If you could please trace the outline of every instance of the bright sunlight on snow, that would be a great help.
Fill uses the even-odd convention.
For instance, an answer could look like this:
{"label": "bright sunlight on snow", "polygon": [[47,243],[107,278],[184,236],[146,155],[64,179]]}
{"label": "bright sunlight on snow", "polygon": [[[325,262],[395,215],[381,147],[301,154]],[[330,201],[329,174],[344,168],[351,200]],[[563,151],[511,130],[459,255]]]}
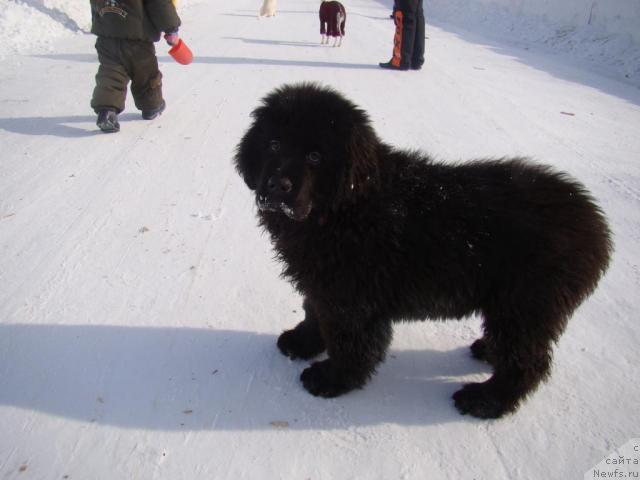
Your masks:
{"label": "bright sunlight on snow", "polygon": [[[340,49],[319,45],[318,0],[279,0],[276,17],[256,19],[262,0],[180,1],[181,34],[196,56],[190,66],[174,63],[164,42],[156,44],[168,108],[158,120],[144,122],[129,96],[118,134],[101,134],[89,105],[98,63],[91,34],[89,2],[78,0],[0,0],[0,147],[0,479],[152,479],[156,480],[239,479],[331,480],[350,479],[574,479],[591,478],[607,456],[640,435],[638,366],[640,362],[640,51],[640,9],[636,0],[553,1],[425,0],[427,61],[422,71],[390,72],[376,66],[392,56],[391,0],[344,0],[348,15],[345,38]],[[468,347],[480,334],[480,319],[397,325],[387,360],[366,388],[332,400],[311,397],[297,379],[307,362],[289,361],[276,350],[276,336],[302,319],[301,298],[282,277],[267,236],[257,227],[253,197],[233,168],[234,150],[260,98],[281,83],[305,80],[331,85],[369,112],[380,138],[398,147],[423,150],[444,161],[524,155],[569,173],[589,188],[609,218],[616,246],[611,267],[594,294],[576,311],[555,350],[553,375],[515,414],[494,422],[459,415],[450,397],[463,383],[488,378],[489,368],[470,358]]]}

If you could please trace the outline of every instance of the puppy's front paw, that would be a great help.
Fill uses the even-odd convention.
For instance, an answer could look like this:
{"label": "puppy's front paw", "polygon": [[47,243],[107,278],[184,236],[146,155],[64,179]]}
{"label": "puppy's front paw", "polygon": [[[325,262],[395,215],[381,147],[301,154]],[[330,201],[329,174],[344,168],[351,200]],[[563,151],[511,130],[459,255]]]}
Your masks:
{"label": "puppy's front paw", "polygon": [[303,371],[300,378],[305,389],[313,395],[328,398],[336,397],[351,390],[355,387],[350,385],[336,371],[331,364],[329,359],[321,362],[317,362]]}
{"label": "puppy's front paw", "polygon": [[486,419],[501,417],[506,412],[510,411],[512,406],[497,398],[488,386],[484,383],[471,383],[463,386],[463,388],[454,393],[452,397],[459,412],[464,415],[469,414],[476,417]]}
{"label": "puppy's front paw", "polygon": [[277,346],[284,355],[292,359],[299,358],[305,360],[315,357],[324,351],[324,343],[320,337],[315,338],[298,329],[284,331],[277,340]]}

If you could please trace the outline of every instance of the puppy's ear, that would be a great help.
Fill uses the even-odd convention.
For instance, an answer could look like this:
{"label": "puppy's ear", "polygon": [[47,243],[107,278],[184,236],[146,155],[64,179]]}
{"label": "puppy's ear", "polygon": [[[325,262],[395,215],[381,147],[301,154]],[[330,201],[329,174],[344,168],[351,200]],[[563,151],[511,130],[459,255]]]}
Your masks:
{"label": "puppy's ear", "polygon": [[242,138],[236,149],[236,153],[234,158],[236,170],[243,178],[248,187],[252,190],[256,189],[261,166],[260,151],[260,144],[262,137],[261,124],[264,107],[260,107],[253,111],[252,116],[254,117],[254,121]]}
{"label": "puppy's ear", "polygon": [[358,197],[365,196],[369,191],[378,189],[380,180],[379,175],[379,168],[378,149],[380,142],[375,132],[371,126],[365,113],[359,110],[355,112],[358,118],[353,122],[347,146],[347,167],[338,196],[338,201],[355,201]]}

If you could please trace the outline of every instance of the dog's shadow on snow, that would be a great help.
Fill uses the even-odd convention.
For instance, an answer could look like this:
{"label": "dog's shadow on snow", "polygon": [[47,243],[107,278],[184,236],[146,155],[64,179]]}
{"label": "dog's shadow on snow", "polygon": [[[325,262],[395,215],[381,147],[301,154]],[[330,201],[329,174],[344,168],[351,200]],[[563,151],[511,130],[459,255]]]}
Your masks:
{"label": "dog's shadow on snow", "polygon": [[[27,135],[47,135],[68,138],[75,138],[86,137],[104,134],[95,126],[96,116],[60,116],[58,117],[24,117],[0,118],[0,128],[9,132]],[[118,116],[120,122],[134,120],[140,118],[140,116],[132,113],[125,113]]]}
{"label": "dog's shadow on snow", "polygon": [[276,335],[231,330],[72,325],[44,325],[0,324],[0,404],[50,414],[83,422],[141,429],[178,431],[184,430],[333,429],[380,424],[423,425],[462,421],[450,398],[470,373],[475,381],[485,379],[490,368],[471,358],[466,348],[444,351],[390,351],[388,359],[365,388],[331,400],[313,397],[304,390],[297,377],[309,362],[289,361],[276,350]]}

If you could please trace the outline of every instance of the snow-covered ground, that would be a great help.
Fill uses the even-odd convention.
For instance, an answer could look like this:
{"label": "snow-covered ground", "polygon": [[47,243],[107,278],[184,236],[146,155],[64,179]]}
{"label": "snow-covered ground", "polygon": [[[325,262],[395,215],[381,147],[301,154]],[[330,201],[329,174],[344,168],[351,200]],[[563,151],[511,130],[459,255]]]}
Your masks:
{"label": "snow-covered ground", "polygon": [[[86,21],[67,13],[79,32],[48,39],[43,45],[24,43],[0,62],[0,476],[4,479],[452,479],[578,479],[613,450],[639,435],[640,287],[640,89],[622,75],[600,73],[583,59],[535,42],[505,40],[448,20],[427,25],[428,62],[421,72],[388,72],[375,65],[391,56],[392,27],[389,2],[348,1],[347,38],[340,49],[319,46],[316,0],[279,0],[277,17],[256,21],[260,0],[225,2],[181,2],[182,32],[197,58],[187,67],[174,63],[158,43],[168,109],[156,122],[142,122],[130,99],[118,135],[99,134],[89,104],[97,63]],[[617,247],[610,270],[593,296],[578,310],[556,348],[554,376],[514,415],[491,423],[458,415],[449,397],[463,382],[487,378],[489,369],[470,358],[467,347],[479,334],[479,320],[397,326],[389,358],[366,388],[331,401],[311,397],[297,379],[306,363],[287,361],[275,348],[276,335],[302,318],[300,298],[279,275],[267,237],[256,227],[253,199],[231,166],[234,149],[260,97],[284,81],[315,80],[334,86],[369,111],[380,137],[395,145],[422,149],[449,161],[481,156],[527,155],[571,173],[590,187],[610,219]],[[34,4],[52,10],[51,3],[0,1],[2,29],[7,18],[51,14],[33,9]],[[19,29],[20,34],[47,36],[47,19],[41,28]]]}
{"label": "snow-covered ground", "polygon": [[429,21],[447,30],[480,31],[486,36],[517,43],[521,49],[541,48],[549,52],[561,52],[581,61],[584,67],[598,70],[602,74],[619,77],[636,85],[640,85],[640,0],[425,0]]}
{"label": "snow-covered ground", "polygon": [[[428,23],[463,35],[469,31],[481,31],[484,37],[517,44],[523,49],[541,48],[548,52],[561,52],[581,61],[583,68],[596,69],[602,74],[615,77],[640,86],[640,0],[516,0],[424,0]],[[16,53],[55,53],[55,40],[82,35],[89,31],[91,26],[91,14],[86,0],[0,0],[0,31],[3,46],[0,50],[0,59]],[[182,12],[205,0],[176,0]],[[378,3],[389,4],[392,0],[377,0]],[[251,13],[258,8],[252,6]],[[345,2],[350,9],[350,2]]]}

